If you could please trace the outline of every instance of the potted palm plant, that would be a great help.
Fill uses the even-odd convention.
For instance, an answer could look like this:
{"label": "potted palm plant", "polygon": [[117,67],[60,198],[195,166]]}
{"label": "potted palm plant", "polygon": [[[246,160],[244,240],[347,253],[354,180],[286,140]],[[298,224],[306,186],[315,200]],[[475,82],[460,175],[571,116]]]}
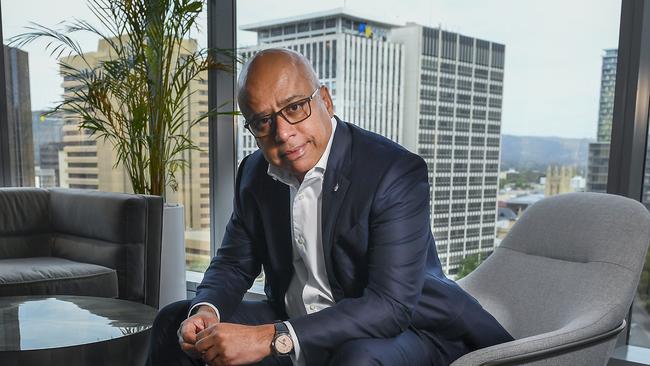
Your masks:
{"label": "potted palm plant", "polygon": [[[206,123],[209,116],[219,113],[235,113],[212,110],[197,114],[188,112],[188,99],[197,91],[190,86],[200,80],[206,80],[208,70],[232,71],[231,65],[216,61],[216,50],[200,49],[189,37],[191,30],[197,29],[197,19],[204,5],[201,0],[88,0],[88,6],[95,17],[97,26],[88,21],[76,19],[59,23],[56,29],[36,24],[29,27],[27,32],[11,38],[10,43],[19,47],[40,40],[47,40],[46,46],[57,59],[63,80],[74,80],[74,91],[66,93],[49,113],[62,113],[77,118],[79,129],[89,132],[90,136],[112,146],[116,155],[114,169],[125,169],[134,193],[158,195],[166,199],[168,192],[177,190],[176,173],[189,165],[183,154],[200,148],[189,134],[199,123]],[[161,275],[161,292],[165,286],[164,281],[176,282],[165,287],[176,289],[177,293],[161,300],[161,306],[179,296],[185,297],[184,213],[181,205],[166,204],[164,216],[162,266],[166,270]],[[89,33],[98,37],[109,56],[100,61],[85,54],[74,37],[77,33]],[[234,59],[234,53],[219,51],[220,55]]]}

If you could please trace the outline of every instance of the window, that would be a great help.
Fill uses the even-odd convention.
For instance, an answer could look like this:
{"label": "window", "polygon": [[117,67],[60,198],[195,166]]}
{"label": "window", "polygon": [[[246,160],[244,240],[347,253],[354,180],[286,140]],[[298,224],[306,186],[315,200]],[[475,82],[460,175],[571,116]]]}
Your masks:
{"label": "window", "polygon": [[454,113],[454,109],[453,107],[445,106],[441,106],[438,108],[438,112],[440,116],[444,116],[453,117]]}
{"label": "window", "polygon": [[461,90],[469,91],[472,90],[472,82],[467,80],[459,79],[458,82],[458,89]]}
{"label": "window", "polygon": [[440,71],[444,73],[451,74],[455,74],[456,70],[456,66],[455,65],[451,63],[444,62],[440,64]]}
{"label": "window", "polygon": [[485,96],[481,96],[475,95],[473,98],[473,104],[476,106],[486,106],[487,102],[487,98]]}
{"label": "window", "polygon": [[458,149],[454,150],[454,157],[457,159],[467,159],[468,153],[468,151],[463,149]]}
{"label": "window", "polygon": [[[76,93],[87,89],[76,77],[61,75],[55,58],[44,48],[44,44],[36,42],[19,48],[9,48],[9,55],[5,61],[12,73],[21,77],[16,79],[6,78],[20,94],[13,95],[14,102],[26,103],[21,108],[24,115],[19,118],[29,125],[29,138],[24,139],[22,154],[25,158],[25,175],[14,185],[48,187],[64,187],[119,192],[131,192],[124,166],[114,167],[117,154],[110,143],[99,141],[86,131],[79,131],[77,115],[57,113],[43,118],[42,114],[62,98],[70,98]],[[182,158],[190,163],[189,167],[176,173],[179,191],[168,190],[167,201],[184,204],[186,212],[186,264],[188,270],[205,271],[211,257],[209,237],[210,211],[208,182],[207,153],[208,144],[207,125],[206,120],[193,128],[190,138],[201,150],[187,152]],[[96,26],[100,25],[83,0],[72,0],[63,7],[30,0],[23,2],[2,2],[2,25],[5,39],[24,32],[31,21],[49,27],[57,27],[57,22],[73,18],[83,19]],[[198,76],[187,92],[188,106],[207,111],[208,98],[207,74]],[[95,62],[94,67],[100,67],[102,62],[111,60],[110,54],[103,49],[98,49],[98,38],[89,36],[79,36],[79,32],[72,37],[80,40],[80,45],[84,53],[96,52],[91,62]],[[187,54],[207,46],[207,10],[204,6],[204,12],[198,17],[199,29],[189,33],[199,43],[188,46]],[[271,30],[272,35],[281,35],[283,28]],[[285,34],[292,32],[291,27],[284,27]],[[186,110],[187,115],[200,112]],[[67,61],[64,54],[62,61]]]}
{"label": "window", "polygon": [[469,142],[469,138],[468,136],[464,136],[458,135],[454,137],[456,145],[465,146],[467,146]]}
{"label": "window", "polygon": [[311,26],[312,30],[318,30],[323,29],[324,25],[324,21],[322,20],[318,20],[313,22],[312,21]]}
{"label": "window", "polygon": [[[365,128],[399,141],[414,141],[408,148],[421,154],[432,174],[449,174],[431,181],[434,186],[431,199],[437,202],[453,198],[451,211],[467,207],[466,223],[450,217],[445,209],[438,218],[435,233],[440,255],[450,260],[445,272],[453,274],[468,249],[489,253],[495,245],[494,225],[497,200],[507,200],[507,187],[514,189],[515,173],[507,173],[511,168],[531,186],[518,193],[527,194],[537,190],[546,194],[538,179],[545,174],[550,161],[542,159],[556,152],[542,153],[534,149],[539,140],[526,140],[520,136],[536,137],[552,135],[562,138],[591,139],[584,154],[569,154],[578,167],[574,175],[586,180],[585,190],[606,190],[616,65],[620,1],[607,0],[590,10],[588,23],[568,31],[545,31],[549,25],[561,28],[562,22],[544,17],[542,13],[509,15],[496,12],[503,8],[490,1],[456,12],[451,8],[437,15],[435,24],[418,14],[419,6],[404,6],[398,9],[400,19],[422,23],[416,34],[408,26],[382,33],[378,27],[372,35],[359,33],[361,21],[330,15],[321,19],[300,19],[304,14],[326,10],[323,4],[306,10],[299,2],[286,0],[281,6],[272,7],[261,14],[253,11],[254,3],[247,1],[238,2],[238,47],[250,53],[272,45],[294,47],[313,61],[321,80],[337,88],[334,102],[339,116]],[[32,173],[22,177],[20,185],[61,185],[60,178],[67,179],[70,187],[95,188],[102,179],[102,162],[110,162],[86,133],[73,129],[75,122],[67,116],[50,116],[53,120],[38,125],[40,134],[48,122],[58,140],[40,140],[31,147]],[[188,253],[209,252],[209,197],[210,178],[207,172],[192,176],[200,181],[185,182],[184,188],[196,191],[197,202],[185,203],[198,210],[190,213],[197,224],[188,224]],[[36,50],[29,50],[30,80],[42,80],[44,87],[31,88],[31,111],[43,110],[54,98],[39,97],[51,86],[50,96],[77,91],[76,79],[64,79],[52,72],[57,68],[31,65],[42,58]],[[40,11],[43,6],[29,6],[30,12],[24,12],[25,2],[4,2],[3,7],[3,28],[6,38],[16,33],[13,24],[25,25],[28,19],[50,24],[56,13]],[[369,60],[367,65],[361,62],[361,50],[350,43],[333,44],[338,18],[342,29],[358,43],[366,42],[363,55]],[[237,159],[253,152],[257,146],[239,129],[237,135]],[[206,148],[192,156],[192,169],[207,169],[210,165]],[[468,14],[484,13],[487,19],[500,19],[490,23],[490,27],[479,27],[468,21]],[[255,31],[244,30],[245,25],[291,18],[291,24],[277,24]],[[405,39],[421,40],[421,54],[411,57]],[[210,146],[208,129],[198,129],[197,146]],[[66,166],[56,171],[53,156],[65,151]],[[400,136],[406,123],[418,124],[413,136]],[[416,70],[417,85],[407,85],[411,80],[398,70]],[[84,6],[69,5],[65,10],[74,9],[74,15],[84,19]],[[568,18],[579,18],[583,13],[571,7],[564,12]],[[196,83],[204,88],[194,96],[207,98],[207,83],[203,80]],[[590,41],[577,46],[567,39],[566,34]],[[82,46],[90,51],[98,49],[94,38]],[[513,22],[521,19],[522,32],[512,32]],[[200,44],[206,45],[205,33],[193,34]],[[196,106],[206,111],[208,101],[196,100]],[[562,3],[543,3],[546,8],[559,8]],[[517,35],[536,36],[517,43]],[[632,320],[641,328],[645,322],[633,316]],[[385,52],[400,43],[402,51]],[[480,232],[464,225],[481,224]],[[511,177],[499,182],[499,171]],[[558,62],[547,55],[563,54]],[[311,32],[323,38],[314,43]],[[598,75],[590,75],[586,70],[599,70]],[[597,116],[598,122],[588,121],[590,115]],[[380,2],[375,5],[380,11],[384,5]],[[286,43],[267,43],[271,39]],[[208,28],[204,17],[203,31]],[[478,239],[475,235],[491,236]],[[381,42],[392,42],[390,47]]]}
{"label": "window", "polygon": [[[469,132],[470,127],[470,123],[468,122],[458,121],[456,124],[456,131],[459,132]],[[469,114],[461,116],[461,117],[468,118],[469,118]]]}
{"label": "window", "polygon": [[487,79],[488,77],[488,73],[489,73],[487,69],[478,68],[476,69],[474,74],[475,78],[480,79]]}
{"label": "window", "polygon": [[453,78],[447,77],[442,77],[440,80],[440,86],[443,87],[447,88],[451,88],[453,89],[455,85],[455,81]]}
{"label": "window", "polygon": [[471,104],[471,96],[467,94],[458,94],[457,97],[457,102],[460,104]]}
{"label": "window", "polygon": [[450,159],[451,157],[452,150],[450,149],[438,149],[437,152],[438,155],[437,155],[439,159]]}
{"label": "window", "polygon": [[475,82],[474,85],[474,91],[478,93],[486,93],[487,91],[487,84],[485,83],[479,82]]}
{"label": "window", "polygon": [[466,108],[457,108],[456,111],[456,117],[461,118],[470,118],[470,109]]}

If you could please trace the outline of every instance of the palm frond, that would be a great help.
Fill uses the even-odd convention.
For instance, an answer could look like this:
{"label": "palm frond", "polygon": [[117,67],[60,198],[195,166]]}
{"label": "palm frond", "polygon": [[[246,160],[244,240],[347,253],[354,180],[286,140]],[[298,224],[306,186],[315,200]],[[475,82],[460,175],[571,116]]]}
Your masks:
{"label": "palm frond", "polygon": [[[10,39],[9,44],[20,47],[43,39],[51,56],[58,59],[60,74],[67,80],[74,80],[77,89],[68,92],[46,115],[61,112],[79,117],[79,128],[90,132],[92,137],[111,143],[116,153],[116,167],[121,166],[128,173],[134,192],[164,196],[166,187],[177,189],[176,172],[189,166],[189,152],[201,149],[191,138],[194,128],[212,116],[221,114],[236,115],[233,111],[218,111],[222,106],[196,116],[189,116],[188,103],[194,100],[196,91],[192,83],[206,78],[210,70],[233,72],[233,63],[239,61],[234,50],[197,49],[196,41],[189,39],[190,30],[198,28],[197,20],[204,4],[199,0],[86,0],[94,21],[78,19],[62,22],[51,28],[33,23],[26,28],[27,32]],[[88,33],[96,35],[108,46],[110,57],[97,62],[89,60],[74,37],[77,33]]]}

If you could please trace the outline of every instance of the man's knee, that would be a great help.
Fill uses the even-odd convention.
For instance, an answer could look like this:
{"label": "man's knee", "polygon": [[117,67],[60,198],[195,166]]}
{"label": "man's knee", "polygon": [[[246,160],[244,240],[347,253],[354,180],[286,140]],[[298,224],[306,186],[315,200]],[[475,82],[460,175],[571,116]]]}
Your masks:
{"label": "man's knee", "polygon": [[187,365],[192,364],[191,360],[182,352],[179,345],[177,331],[182,321],[187,317],[187,313],[189,309],[190,301],[184,300],[167,305],[160,310],[155,319],[152,326],[147,365]]}
{"label": "man's knee", "polygon": [[377,351],[373,352],[370,342],[366,342],[365,340],[354,340],[345,343],[337,350],[333,354],[329,361],[328,366],[335,366],[374,365],[381,365],[380,360],[376,357]]}
{"label": "man's knee", "polygon": [[235,311],[228,317],[221,320],[226,322],[247,325],[256,325],[273,323],[278,317],[273,309],[268,303],[261,301],[245,301],[240,302]]}
{"label": "man's knee", "polygon": [[187,316],[189,310],[190,300],[182,300],[167,305],[159,311],[153,323],[153,331],[155,335],[159,335],[172,333],[175,334],[180,324]]}

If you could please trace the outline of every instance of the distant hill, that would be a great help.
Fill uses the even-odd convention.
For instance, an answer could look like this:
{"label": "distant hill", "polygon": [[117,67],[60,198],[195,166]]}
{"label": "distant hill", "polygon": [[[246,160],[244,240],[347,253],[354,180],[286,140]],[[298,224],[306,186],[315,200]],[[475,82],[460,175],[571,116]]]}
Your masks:
{"label": "distant hill", "polygon": [[501,169],[502,171],[512,168],[520,170],[525,169],[545,170],[548,165],[574,165],[579,168],[586,167],[588,158],[588,144],[596,140],[590,139],[581,139],[550,137],[520,136],[510,135],[502,135],[501,158]]}

